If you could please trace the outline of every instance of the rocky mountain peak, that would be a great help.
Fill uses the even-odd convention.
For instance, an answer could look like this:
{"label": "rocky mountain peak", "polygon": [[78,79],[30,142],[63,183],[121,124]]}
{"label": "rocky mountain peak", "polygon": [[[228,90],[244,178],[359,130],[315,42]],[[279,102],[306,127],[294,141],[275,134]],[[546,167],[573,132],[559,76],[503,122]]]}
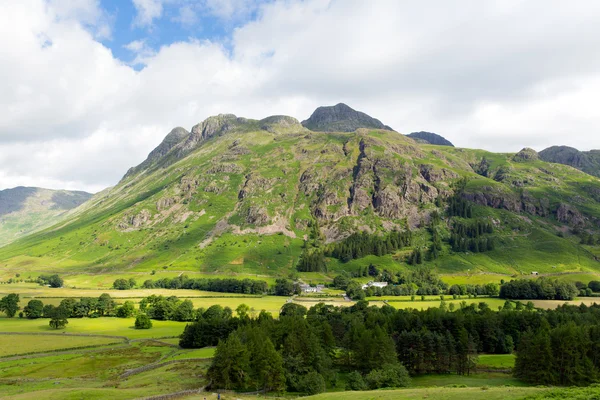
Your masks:
{"label": "rocky mountain peak", "polygon": [[405,135],[419,142],[427,144],[439,145],[446,146],[455,147],[452,143],[440,135],[431,132],[422,131],[418,132],[414,132],[407,135]]}
{"label": "rocky mountain peak", "polygon": [[281,115],[273,115],[275,116],[270,116],[259,121],[261,129],[268,131],[272,133],[277,133],[281,131],[286,131],[290,129],[304,129],[303,127],[297,119],[289,116]]}
{"label": "rocky mountain peak", "polygon": [[302,121],[302,125],[307,128],[314,131],[335,132],[353,132],[360,128],[394,130],[380,121],[362,112],[355,110],[342,102],[334,106],[322,106],[317,108],[307,120]]}
{"label": "rocky mountain peak", "polygon": [[523,149],[513,156],[513,161],[517,162],[521,162],[534,161],[539,159],[539,157],[538,153],[534,150],[530,148],[523,148]]}

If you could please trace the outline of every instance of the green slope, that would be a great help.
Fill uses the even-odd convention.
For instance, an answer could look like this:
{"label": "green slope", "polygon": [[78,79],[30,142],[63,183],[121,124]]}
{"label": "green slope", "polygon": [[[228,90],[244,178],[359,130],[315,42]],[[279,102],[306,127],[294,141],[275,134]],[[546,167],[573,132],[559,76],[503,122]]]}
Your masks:
{"label": "green slope", "polygon": [[[459,179],[468,179],[464,196],[475,203],[474,214],[495,224],[499,243],[493,252],[476,254],[454,253],[445,244],[441,258],[429,263],[443,273],[493,272],[503,274],[598,272],[600,265],[592,255],[596,248],[579,246],[579,238],[569,233],[574,227],[594,233],[600,219],[600,180],[564,165],[547,163],[531,157],[421,144],[394,131],[361,129],[347,133],[311,132],[291,117],[276,116],[257,121],[222,115],[206,120],[191,130],[172,135],[140,166],[132,169],[118,185],[98,194],[57,225],[0,249],[0,261],[7,272],[109,273],[161,269],[215,273],[247,273],[284,276],[293,270],[312,225],[317,222],[325,242],[338,241],[354,231],[384,232],[393,229],[414,229],[417,246],[428,247],[431,239],[425,228],[436,207],[436,198],[452,196]],[[328,261],[330,272],[355,269],[371,262],[392,270],[408,268],[403,257],[412,250],[408,249],[383,257],[372,256],[345,264],[333,259]]]}

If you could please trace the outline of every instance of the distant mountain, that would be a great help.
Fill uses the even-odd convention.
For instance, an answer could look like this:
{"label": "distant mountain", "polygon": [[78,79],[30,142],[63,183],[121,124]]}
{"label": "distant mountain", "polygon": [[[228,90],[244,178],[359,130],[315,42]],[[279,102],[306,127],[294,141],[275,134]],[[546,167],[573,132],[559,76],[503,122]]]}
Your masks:
{"label": "distant mountain", "polygon": [[383,129],[393,131],[391,127],[385,125],[380,121],[362,112],[355,110],[343,103],[340,103],[334,106],[326,106],[318,107],[308,119],[302,122],[303,126],[313,131],[334,132],[353,132],[360,128]]}
{"label": "distant mountain", "polygon": [[437,134],[431,132],[421,131],[419,132],[415,132],[405,135],[409,137],[418,141],[422,143],[429,144],[446,146],[455,147],[452,143],[443,137]]}
{"label": "distant mountain", "polygon": [[600,177],[600,150],[580,151],[574,148],[566,146],[552,146],[540,152],[539,156],[543,161],[563,164],[568,165],[594,176]]}
{"label": "distant mountain", "polygon": [[93,196],[88,193],[80,191],[52,190],[33,187],[18,187],[0,191],[0,246],[11,242],[20,237],[56,223],[70,210],[80,205]]}

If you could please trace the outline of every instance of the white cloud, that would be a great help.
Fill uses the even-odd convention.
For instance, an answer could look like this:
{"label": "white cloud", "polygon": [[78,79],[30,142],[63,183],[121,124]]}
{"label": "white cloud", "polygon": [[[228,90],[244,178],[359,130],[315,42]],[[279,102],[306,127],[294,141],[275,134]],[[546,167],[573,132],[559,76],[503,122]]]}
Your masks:
{"label": "white cloud", "polygon": [[[273,114],[288,114],[304,120],[318,106],[342,101],[377,118],[401,132],[428,130],[439,133],[460,146],[474,146],[496,151],[517,151],[525,145],[539,149],[552,144],[566,144],[583,149],[600,148],[600,135],[595,134],[600,118],[594,106],[600,101],[600,26],[600,7],[594,1],[580,2],[578,7],[568,7],[557,1],[464,1],[460,7],[443,1],[422,2],[325,0],[275,2],[260,6],[250,2],[226,2],[214,13],[226,18],[245,8],[258,12],[259,18],[236,29],[225,49],[221,43],[189,39],[152,51],[143,39],[125,45],[144,67],[140,72],[115,58],[98,40],[97,27],[102,25],[102,13],[92,12],[97,1],[60,1],[24,0],[17,2],[0,2],[0,180],[3,187],[21,184],[94,190],[116,183],[128,168],[142,161],[174,126],[190,127],[210,115],[227,112],[256,119]],[[148,26],[165,13],[161,1],[137,1],[139,23]],[[206,13],[211,2],[200,3]],[[177,5],[194,5],[188,0]]]}
{"label": "white cloud", "polygon": [[94,33],[96,38],[101,39],[107,39],[111,37],[111,18],[101,7],[100,0],[48,0],[47,4],[55,15],[57,19],[64,20],[69,20],[76,21],[85,26],[91,28]]}
{"label": "white cloud", "polygon": [[138,26],[143,27],[152,25],[154,20],[161,17],[163,13],[163,6],[164,0],[132,0],[137,12],[134,22],[134,26]]}
{"label": "white cloud", "polygon": [[135,40],[123,46],[134,54],[135,54],[135,59],[129,64],[133,66],[141,65],[145,65],[150,58],[156,54],[155,50],[150,47],[146,42],[146,40]]}
{"label": "white cloud", "polygon": [[258,6],[260,2],[257,0],[205,0],[205,6],[210,14],[222,19],[227,20],[245,17],[255,10]]}

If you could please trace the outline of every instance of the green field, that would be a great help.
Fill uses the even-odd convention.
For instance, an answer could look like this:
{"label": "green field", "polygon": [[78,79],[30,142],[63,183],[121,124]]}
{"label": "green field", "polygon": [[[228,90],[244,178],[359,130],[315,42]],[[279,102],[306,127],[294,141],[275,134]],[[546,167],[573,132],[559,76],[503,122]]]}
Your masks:
{"label": "green field", "polygon": [[313,400],[361,400],[365,399],[374,400],[421,399],[444,400],[514,400],[521,399],[528,395],[542,393],[544,389],[536,388],[520,388],[506,387],[486,388],[485,390],[479,387],[473,388],[437,388],[415,389],[385,390],[365,392],[352,392],[330,393],[322,394],[306,398]]}
{"label": "green field", "polygon": [[494,369],[509,369],[514,367],[515,361],[515,354],[494,354],[492,355],[482,354],[478,356],[478,361],[477,368]]}
{"label": "green field", "polygon": [[[123,342],[113,338],[89,337],[67,336],[63,337],[59,336],[25,335],[0,335],[0,357],[50,351],[74,349],[78,348],[100,346]],[[1,325],[0,329],[4,329]]]}
{"label": "green field", "polygon": [[[183,332],[186,322],[169,321],[160,321],[154,320],[152,329],[144,330],[134,329],[134,318],[70,318],[66,328],[57,331],[60,332],[94,334],[100,335],[123,336],[131,339],[144,338],[169,337],[179,336]],[[15,318],[0,318],[0,332],[48,333],[57,332],[48,326],[48,319],[36,319],[32,320]]]}

